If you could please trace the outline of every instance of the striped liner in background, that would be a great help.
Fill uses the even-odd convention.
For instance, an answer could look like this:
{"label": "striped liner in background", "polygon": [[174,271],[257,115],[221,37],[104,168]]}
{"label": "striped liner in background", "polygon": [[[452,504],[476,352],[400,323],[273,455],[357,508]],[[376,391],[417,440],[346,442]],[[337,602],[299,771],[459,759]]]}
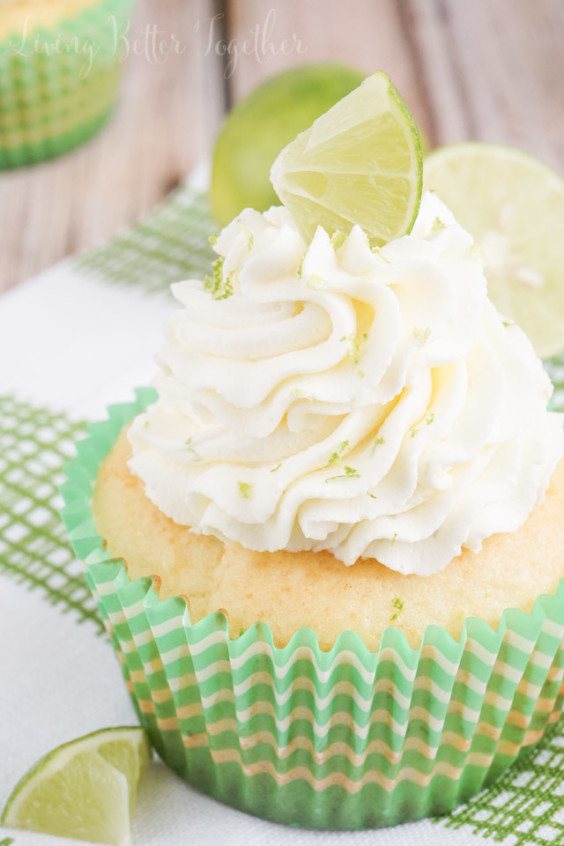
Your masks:
{"label": "striped liner in background", "polygon": [[109,118],[117,98],[124,59],[119,52],[116,34],[124,31],[132,15],[134,0],[100,0],[95,4],[85,8],[66,18],[53,30],[39,29],[41,50],[34,47],[35,33],[14,33],[0,43],[0,169],[18,167],[64,153],[84,142],[97,132]]}

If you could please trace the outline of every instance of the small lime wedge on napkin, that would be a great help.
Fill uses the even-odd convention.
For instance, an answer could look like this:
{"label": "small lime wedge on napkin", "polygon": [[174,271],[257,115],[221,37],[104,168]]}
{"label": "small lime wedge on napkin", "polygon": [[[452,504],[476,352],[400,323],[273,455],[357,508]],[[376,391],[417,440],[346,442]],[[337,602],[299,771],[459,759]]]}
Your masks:
{"label": "small lime wedge on napkin", "polygon": [[517,323],[529,336],[539,356],[546,358],[564,352],[564,181],[542,161],[518,149],[482,142],[466,142],[440,148],[430,154],[424,163],[424,188],[435,190],[440,198],[449,206],[458,220],[474,237],[482,249],[489,295],[501,314]]}
{"label": "small lime wedge on napkin", "polygon": [[1,821],[4,826],[93,842],[126,846],[130,841],[131,820],[134,814],[137,789],[150,757],[150,748],[144,731],[136,726],[101,730],[60,746],[40,760],[20,781],[11,795],[3,812]]}
{"label": "small lime wedge on napkin", "polygon": [[317,227],[322,226],[330,235],[339,231],[347,233],[357,223],[366,233],[374,247],[410,232],[419,208],[422,184],[422,159],[420,138],[417,127],[398,91],[384,72],[377,72],[369,77],[285,147],[276,160],[271,171],[271,181],[281,201],[290,211],[307,240],[311,239]]}
{"label": "small lime wedge on napkin", "polygon": [[278,202],[269,179],[270,169],[276,157],[285,145],[340,99],[359,85],[366,75],[361,72],[340,63],[324,62],[299,66],[283,72],[267,80],[234,106],[218,134],[213,155],[210,196],[213,215],[221,226],[226,225],[247,206],[262,212]]}

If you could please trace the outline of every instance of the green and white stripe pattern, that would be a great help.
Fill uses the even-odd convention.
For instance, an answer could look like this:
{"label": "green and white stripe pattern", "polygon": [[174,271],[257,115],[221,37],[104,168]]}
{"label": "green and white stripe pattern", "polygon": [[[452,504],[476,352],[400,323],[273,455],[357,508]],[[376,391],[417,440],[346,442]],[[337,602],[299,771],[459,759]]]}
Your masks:
{"label": "green and white stripe pattern", "polygon": [[13,33],[10,38],[0,43],[0,168],[17,167],[64,153],[91,137],[108,119],[117,97],[123,61],[119,51],[119,34],[124,31],[131,16],[134,0],[102,0],[65,20],[54,31],[41,29],[39,46],[35,46],[35,33]]}
{"label": "green and white stripe pattern", "polygon": [[478,619],[468,619],[459,645],[438,627],[429,627],[420,650],[411,649],[398,629],[387,629],[379,653],[371,653],[356,634],[346,631],[329,654],[320,650],[313,630],[301,629],[284,649],[274,647],[269,626],[258,624],[231,641],[224,614],[218,612],[191,626],[187,603],[182,597],[159,602],[158,587],[149,579],[129,580],[122,563],[111,559],[96,534],[90,511],[90,499],[97,468],[124,424],[155,398],[152,391],[142,390],[135,403],[111,407],[109,421],[90,427],[90,438],[78,444],[78,457],[68,468],[69,481],[63,486],[63,517],[76,555],[86,561],[86,574],[121,663],[126,682],[140,717],[161,757],[186,780],[225,803],[265,818],[321,829],[346,829],[381,826],[448,812],[494,780],[516,759],[522,749],[537,742],[562,713],[564,666],[564,581],[555,596],[539,597],[532,613],[507,610],[497,633]]}

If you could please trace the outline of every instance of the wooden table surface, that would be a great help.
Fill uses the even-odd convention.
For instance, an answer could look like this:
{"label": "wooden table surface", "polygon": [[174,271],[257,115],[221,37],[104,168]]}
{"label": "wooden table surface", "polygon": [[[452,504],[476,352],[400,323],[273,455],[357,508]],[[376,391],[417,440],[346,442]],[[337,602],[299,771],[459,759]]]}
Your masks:
{"label": "wooden table surface", "polygon": [[431,146],[473,138],[518,145],[542,157],[564,176],[564,0],[293,0],[138,0],[138,10],[129,35],[131,50],[126,66],[121,101],[112,122],[92,142],[60,159],[25,169],[0,173],[0,292],[22,282],[65,256],[103,241],[148,212],[209,152],[226,109],[260,81],[286,67],[296,64],[333,59],[367,70],[386,69],[402,93]]}

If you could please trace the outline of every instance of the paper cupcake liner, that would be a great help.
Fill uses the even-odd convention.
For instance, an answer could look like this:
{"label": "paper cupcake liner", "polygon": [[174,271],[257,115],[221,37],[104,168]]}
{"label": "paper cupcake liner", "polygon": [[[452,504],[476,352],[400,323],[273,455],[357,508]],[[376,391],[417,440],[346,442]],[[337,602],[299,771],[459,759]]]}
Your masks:
{"label": "paper cupcake liner", "polygon": [[92,137],[108,119],[116,102],[123,61],[120,49],[120,36],[126,29],[132,13],[134,0],[101,0],[96,4],[84,9],[73,17],[63,20],[53,29],[38,28],[29,33],[17,32],[0,42],[0,170],[41,161],[66,152]]}
{"label": "paper cupcake liner", "polygon": [[564,580],[555,595],[539,596],[531,614],[507,609],[496,632],[479,619],[468,618],[459,643],[440,627],[428,626],[420,649],[412,649],[399,629],[387,628],[378,653],[371,653],[357,634],[345,631],[330,652],[321,651],[314,631],[302,627],[285,648],[275,647],[269,625],[258,623],[234,640],[229,636],[227,618],[219,611],[192,625],[187,600],[181,597],[159,601],[157,578],[129,580],[122,561],[111,559],[96,532],[89,505],[97,469],[124,425],[156,398],[153,390],[139,390],[136,402],[109,408],[109,421],[91,426],[89,438],[77,445],[78,458],[68,465],[68,480],[61,490],[66,504],[62,513],[76,555],[85,561],[86,576],[112,640],[137,713],[159,755],[191,785],[226,804],[270,820],[319,829],[353,829],[384,826],[448,812],[487,785],[516,759],[522,749],[535,743],[562,712],[564,667]]}

